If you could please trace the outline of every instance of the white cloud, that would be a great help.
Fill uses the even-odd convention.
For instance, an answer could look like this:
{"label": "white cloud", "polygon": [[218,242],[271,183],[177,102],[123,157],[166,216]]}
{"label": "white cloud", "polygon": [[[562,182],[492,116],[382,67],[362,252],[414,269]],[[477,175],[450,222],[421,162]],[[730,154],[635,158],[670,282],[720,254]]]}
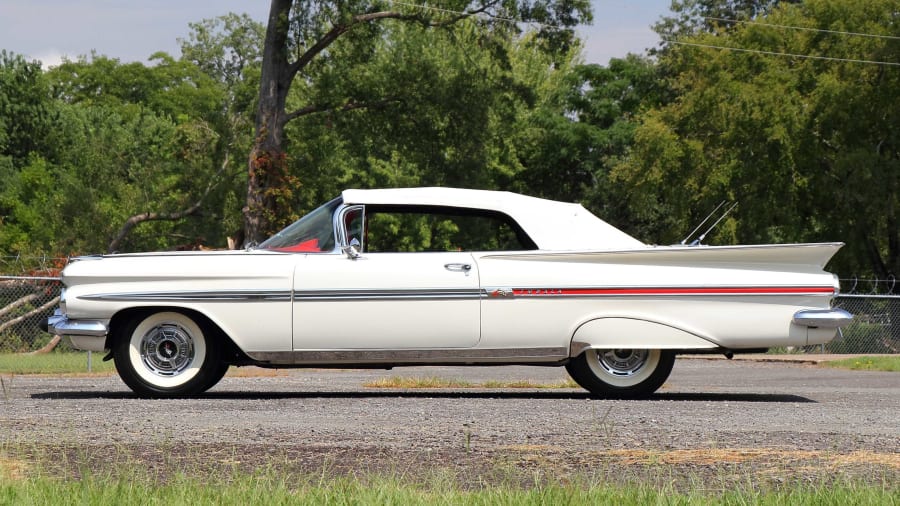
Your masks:
{"label": "white cloud", "polygon": [[43,69],[46,70],[52,67],[55,67],[61,64],[63,60],[66,56],[60,50],[53,48],[48,48],[50,49],[43,50],[31,55],[27,55],[27,59],[40,61]]}

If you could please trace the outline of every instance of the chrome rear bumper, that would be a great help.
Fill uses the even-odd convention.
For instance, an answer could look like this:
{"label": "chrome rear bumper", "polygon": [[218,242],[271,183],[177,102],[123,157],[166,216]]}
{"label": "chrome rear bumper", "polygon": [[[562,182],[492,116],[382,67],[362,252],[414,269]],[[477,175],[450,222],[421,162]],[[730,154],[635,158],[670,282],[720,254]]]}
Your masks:
{"label": "chrome rear bumper", "polygon": [[852,314],[842,309],[836,308],[831,309],[809,310],[801,310],[794,314],[792,321],[795,324],[808,327],[829,328],[840,328],[850,323],[853,318]]}

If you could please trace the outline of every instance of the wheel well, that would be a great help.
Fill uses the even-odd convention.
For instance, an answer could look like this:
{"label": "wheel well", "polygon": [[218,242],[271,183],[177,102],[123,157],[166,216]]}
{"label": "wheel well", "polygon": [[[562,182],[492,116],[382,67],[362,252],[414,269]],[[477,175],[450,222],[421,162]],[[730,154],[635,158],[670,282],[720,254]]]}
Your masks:
{"label": "wheel well", "polygon": [[153,306],[151,307],[137,307],[125,309],[115,314],[111,319],[105,345],[106,349],[111,349],[116,339],[120,338],[119,333],[121,328],[134,318],[145,317],[153,313],[169,311],[183,314],[193,319],[203,330],[210,337],[211,341],[223,347],[223,359],[229,363],[234,364],[250,360],[223,330],[205,315],[198,311],[181,307]]}
{"label": "wheel well", "polygon": [[706,338],[670,324],[635,317],[621,316],[606,316],[585,322],[576,330],[570,343],[570,356],[575,357],[582,354],[584,350],[592,348],[601,349],[637,349],[698,350],[719,348],[717,344]]}

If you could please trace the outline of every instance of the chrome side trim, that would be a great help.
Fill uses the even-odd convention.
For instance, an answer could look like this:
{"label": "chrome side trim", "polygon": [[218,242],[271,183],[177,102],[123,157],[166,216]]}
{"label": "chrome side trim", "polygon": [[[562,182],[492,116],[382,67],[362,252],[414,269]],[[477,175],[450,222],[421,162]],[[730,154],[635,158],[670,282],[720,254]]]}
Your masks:
{"label": "chrome side trim", "polygon": [[295,301],[357,300],[417,300],[422,299],[439,300],[462,299],[479,299],[483,297],[484,292],[477,288],[447,288],[445,289],[415,289],[393,290],[361,289],[337,290],[306,290],[293,292]]}
{"label": "chrome side trim", "polygon": [[524,363],[560,361],[569,357],[569,350],[565,347],[540,347],[536,348],[504,348],[484,349],[472,348],[450,349],[372,349],[350,350],[345,349],[329,350],[300,350],[281,352],[249,351],[245,353],[254,360],[275,365],[334,364],[372,364],[376,363],[395,364],[470,363],[520,362]]}
{"label": "chrome side trim", "polygon": [[65,314],[56,314],[48,318],[47,323],[48,333],[63,336],[84,336],[105,337],[108,332],[108,320],[70,320]]}
{"label": "chrome side trim", "polygon": [[127,292],[80,295],[78,299],[96,301],[207,302],[238,301],[258,302],[273,301],[388,300],[443,300],[509,298],[572,298],[647,297],[759,296],[812,295],[832,296],[833,292],[830,286],[826,292],[822,287],[608,287],[586,288],[542,288],[487,287],[481,288],[372,289],[302,290],[293,292],[289,290],[247,290],[191,291]]}
{"label": "chrome side trim", "polygon": [[835,308],[830,309],[812,310],[801,310],[794,314],[792,321],[795,324],[809,327],[832,328],[840,328],[852,322],[853,315],[843,309]]}
{"label": "chrome side trim", "polygon": [[291,290],[224,290],[222,291],[184,291],[162,292],[133,292],[109,293],[79,296],[78,299],[100,301],[142,301],[165,302],[202,301],[210,302],[233,301],[291,301]]}

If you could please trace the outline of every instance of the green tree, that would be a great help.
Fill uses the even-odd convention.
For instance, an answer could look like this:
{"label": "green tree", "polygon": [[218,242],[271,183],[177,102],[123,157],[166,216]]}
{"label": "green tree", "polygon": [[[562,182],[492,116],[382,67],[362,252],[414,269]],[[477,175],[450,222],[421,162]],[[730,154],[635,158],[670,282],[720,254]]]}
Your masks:
{"label": "green tree", "polygon": [[16,167],[20,167],[26,163],[29,154],[33,151],[47,150],[52,147],[46,143],[49,132],[53,129],[54,113],[54,106],[49,97],[47,81],[44,77],[39,61],[28,61],[20,55],[0,50],[0,189]]}
{"label": "green tree", "polygon": [[[844,274],[869,271],[883,277],[900,270],[900,230],[897,226],[900,142],[900,109],[896,97],[900,74],[889,65],[851,61],[900,62],[900,47],[895,38],[866,37],[836,32],[851,32],[897,37],[900,33],[893,19],[900,6],[896,1],[867,0],[863,1],[833,0],[779,5],[755,18],[760,22],[717,28],[680,41],[696,45],[672,45],[663,53],[659,64],[665,67],[675,100],[643,114],[629,158],[615,168],[614,175],[631,193],[635,208],[643,202],[663,202],[671,212],[672,222],[654,234],[660,242],[676,241],[722,199],[740,200],[740,210],[719,229],[718,242],[767,242],[837,240],[848,242],[848,249],[836,259],[835,267]],[[736,51],[699,46],[732,47]]]}
{"label": "green tree", "polygon": [[639,115],[648,108],[660,106],[667,97],[660,83],[657,66],[651,61],[634,54],[622,59],[612,59],[608,66],[592,65],[572,65],[552,74],[539,91],[539,103],[528,111],[516,129],[518,152],[523,168],[516,178],[518,190],[543,197],[568,201],[580,201],[599,215],[631,233],[638,233],[649,223],[657,223],[666,217],[656,207],[629,209],[619,184],[610,177],[611,170],[626,157],[633,143]]}
{"label": "green tree", "polygon": [[[31,153],[44,152],[49,156],[57,149],[50,139],[57,116],[57,109],[48,92],[48,84],[38,61],[27,61],[24,57],[4,51],[0,52],[0,254],[18,253],[19,249],[11,245],[27,243],[27,238],[18,227],[19,201],[8,196],[18,191],[18,180],[36,183],[45,179],[44,171],[38,167],[23,174],[25,168],[40,162]],[[35,186],[23,190],[35,193]]]}
{"label": "green tree", "polygon": [[[506,40],[516,32],[515,25],[497,19],[503,17],[547,22],[540,32],[545,50],[565,52],[574,38],[570,26],[590,18],[589,3],[583,0],[568,0],[560,2],[508,2],[497,0],[482,3],[452,2],[435,9],[366,1],[336,2],[313,0],[272,0],[266,36],[255,130],[256,136],[249,158],[247,204],[245,215],[245,227],[248,241],[260,240],[264,234],[279,225],[276,216],[284,215],[297,182],[289,172],[284,141],[287,122],[316,113],[346,111],[383,106],[399,99],[396,90],[381,96],[370,90],[360,90],[361,94],[309,94],[304,90],[293,91],[293,96],[303,101],[295,104],[288,104],[297,76],[304,85],[318,86],[336,64],[353,65],[361,72],[370,61],[374,42],[385,39],[396,24],[387,21],[405,22],[421,29],[452,26],[477,14],[488,14],[484,21],[475,21],[480,31],[482,45],[489,53],[498,47],[497,39]],[[471,50],[482,50],[476,45]]]}
{"label": "green tree", "polygon": [[[255,21],[245,14],[230,13],[226,15],[189,24],[190,32],[188,38],[179,40],[183,60],[193,63],[203,72],[218,81],[224,83],[229,90],[235,90],[239,84],[251,81],[251,85],[258,86],[258,81],[253,79],[261,63],[263,45],[265,34],[265,26]],[[235,95],[243,94],[236,91]]]}
{"label": "green tree", "polygon": [[[39,252],[65,253],[76,252],[102,252],[113,235],[112,231],[123,223],[129,208],[155,198],[151,191],[170,166],[171,156],[159,154],[160,145],[169,143],[174,135],[174,124],[130,110],[114,111],[108,106],[60,105],[60,119],[51,137],[58,147],[58,153],[52,161],[35,150],[29,154],[28,163],[11,175],[0,197],[0,206],[9,209],[9,220],[5,224],[1,240],[10,252],[28,254]],[[161,241],[155,240],[147,246],[159,246]]]}
{"label": "green tree", "polygon": [[[175,248],[200,244],[224,245],[226,234],[232,233],[223,217],[239,215],[240,205],[228,183],[241,169],[229,171],[235,134],[223,105],[227,101],[224,87],[192,64],[158,53],[152,66],[121,62],[101,56],[67,62],[50,71],[36,74],[35,86],[52,121],[49,127],[28,126],[27,134],[41,141],[24,147],[15,164],[4,164],[5,176],[0,184],[0,204],[4,226],[0,228],[0,248],[12,253],[62,253]],[[0,118],[7,125],[6,112]]]}
{"label": "green tree", "polygon": [[668,41],[681,37],[688,37],[738,26],[737,23],[753,20],[764,16],[779,4],[798,3],[798,0],[673,0],[670,8],[672,15],[663,17],[654,25],[654,29],[663,39],[663,47]]}
{"label": "green tree", "polygon": [[[230,14],[190,24],[191,32],[187,38],[179,40],[183,61],[194,65],[220,85],[225,93],[225,98],[213,126],[219,135],[219,159],[230,163],[236,168],[243,166],[238,160],[245,160],[252,144],[254,115],[258,96],[265,26],[253,20],[245,14]],[[243,242],[243,223],[240,210],[246,201],[247,178],[246,170],[242,170],[227,187],[227,192],[224,196],[223,219],[222,227],[228,234],[231,247],[240,246]]]}
{"label": "green tree", "polygon": [[347,65],[342,52],[335,65],[320,72],[320,79],[290,97],[291,103],[328,101],[333,97],[370,93],[374,97],[390,97],[378,103],[371,101],[367,107],[305,115],[291,122],[286,128],[285,142],[291,155],[287,162],[289,173],[303,183],[304,191],[291,194],[288,218],[330,198],[346,187],[380,187],[444,185],[489,188],[510,188],[521,168],[515,153],[515,134],[524,110],[534,106],[540,74],[555,73],[549,57],[528,38],[506,42],[495,50],[501,53],[504,64],[498,64],[499,55],[469,49],[483,38],[477,26],[468,21],[457,24],[453,30],[424,30],[402,23],[391,28],[389,37],[373,42],[367,65]]}

